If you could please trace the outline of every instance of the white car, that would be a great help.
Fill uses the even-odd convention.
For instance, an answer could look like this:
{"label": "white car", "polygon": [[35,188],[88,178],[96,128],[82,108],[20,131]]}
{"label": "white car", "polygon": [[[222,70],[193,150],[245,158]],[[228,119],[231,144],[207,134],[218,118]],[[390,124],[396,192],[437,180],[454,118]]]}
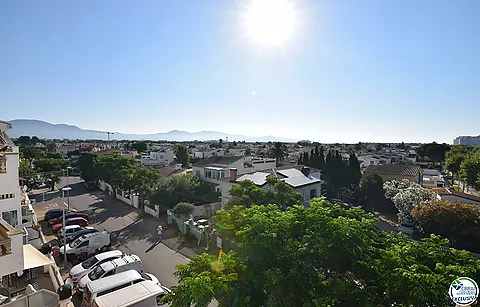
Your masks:
{"label": "white car", "polygon": [[[83,227],[78,225],[67,225],[65,228],[65,235],[72,234],[79,231],[83,229]],[[63,227],[57,232],[57,236],[60,241],[63,237],[63,233],[64,231]]]}
{"label": "white car", "polygon": [[75,288],[78,282],[81,278],[95,269],[95,267],[103,263],[123,256],[123,252],[118,250],[114,250],[112,251],[104,252],[91,257],[79,264],[75,266],[70,270],[69,277],[66,282],[73,286],[71,288]]}
{"label": "white car", "polygon": [[398,231],[402,232],[402,233],[410,235],[414,234],[415,230],[413,225],[402,223],[401,222],[398,226]]}

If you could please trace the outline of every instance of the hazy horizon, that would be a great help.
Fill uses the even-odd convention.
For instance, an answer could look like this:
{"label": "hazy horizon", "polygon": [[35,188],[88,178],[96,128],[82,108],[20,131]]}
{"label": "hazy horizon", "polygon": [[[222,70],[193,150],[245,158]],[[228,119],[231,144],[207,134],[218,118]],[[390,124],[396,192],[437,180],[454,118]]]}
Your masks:
{"label": "hazy horizon", "polygon": [[479,0],[382,1],[378,0],[350,1],[278,0],[235,1],[211,0],[187,4],[147,0],[131,2],[104,1],[54,2],[5,1],[0,3],[0,83],[1,120],[31,118],[57,124],[68,124],[91,130],[112,131],[130,134],[150,134],[175,130],[194,132],[211,131],[252,136],[271,136],[300,140],[305,139],[327,143],[388,142],[450,142],[459,135],[480,135],[480,69],[480,38]]}

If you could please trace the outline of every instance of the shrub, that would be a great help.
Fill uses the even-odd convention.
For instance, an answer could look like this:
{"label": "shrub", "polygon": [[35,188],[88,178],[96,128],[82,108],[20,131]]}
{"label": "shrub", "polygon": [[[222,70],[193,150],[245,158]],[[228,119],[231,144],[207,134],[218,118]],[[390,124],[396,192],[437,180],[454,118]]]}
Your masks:
{"label": "shrub", "polygon": [[175,215],[186,215],[190,214],[193,210],[194,209],[194,205],[190,203],[184,202],[180,202],[174,206],[173,210],[172,210]]}

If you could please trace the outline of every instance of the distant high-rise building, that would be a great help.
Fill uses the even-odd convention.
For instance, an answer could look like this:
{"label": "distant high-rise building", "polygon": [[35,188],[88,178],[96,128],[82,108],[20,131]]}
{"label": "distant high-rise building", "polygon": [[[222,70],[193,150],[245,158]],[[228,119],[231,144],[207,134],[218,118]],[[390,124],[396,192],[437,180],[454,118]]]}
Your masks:
{"label": "distant high-rise building", "polygon": [[459,145],[472,146],[476,146],[480,145],[480,136],[459,136],[453,140],[453,145]]}

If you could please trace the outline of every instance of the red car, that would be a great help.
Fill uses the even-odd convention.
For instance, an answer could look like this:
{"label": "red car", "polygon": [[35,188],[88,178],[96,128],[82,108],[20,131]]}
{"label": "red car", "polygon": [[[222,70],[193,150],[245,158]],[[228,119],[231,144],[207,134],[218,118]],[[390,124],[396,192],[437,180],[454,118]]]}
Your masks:
{"label": "red car", "polygon": [[[75,212],[70,213],[66,214],[65,215],[65,220],[72,218],[79,217],[86,219],[88,221],[89,219],[87,214]],[[60,217],[49,220],[48,223],[49,227],[51,227],[56,224],[62,223],[63,219],[63,216],[60,216]]]}
{"label": "red car", "polygon": [[[66,226],[72,225],[87,226],[88,224],[88,220],[85,219],[80,217],[73,217],[75,218],[71,218],[65,221]],[[62,229],[63,225],[64,227],[63,223],[58,223],[52,226],[52,231],[55,232],[56,232]]]}

